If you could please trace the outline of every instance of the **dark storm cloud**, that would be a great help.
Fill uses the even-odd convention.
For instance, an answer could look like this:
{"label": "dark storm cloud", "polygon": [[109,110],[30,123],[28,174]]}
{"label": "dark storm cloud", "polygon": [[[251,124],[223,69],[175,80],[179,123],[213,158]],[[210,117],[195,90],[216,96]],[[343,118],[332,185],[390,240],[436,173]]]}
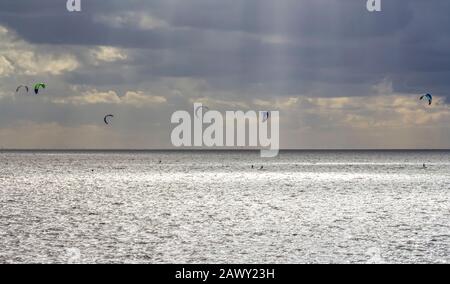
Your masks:
{"label": "dark storm cloud", "polygon": [[143,31],[114,27],[108,27],[95,21],[95,17],[100,14],[112,16],[118,13],[129,12],[145,12],[168,22],[173,27],[188,27],[200,30],[215,30],[247,32],[261,34],[276,34],[296,37],[305,36],[334,38],[379,36],[393,33],[405,27],[411,21],[411,13],[408,5],[397,4],[393,1],[385,2],[385,12],[375,16],[366,12],[364,1],[358,0],[337,1],[329,0],[302,1],[294,0],[240,0],[232,1],[210,0],[119,1],[115,0],[107,1],[92,0],[83,2],[83,12],[70,14],[65,11],[64,1],[45,0],[39,1],[7,1],[0,3],[1,21],[14,28],[24,37],[32,42],[43,43],[92,44],[110,44],[153,48],[166,43],[173,47],[188,44],[188,37],[193,44],[198,41],[196,34],[174,30]]}
{"label": "dark storm cloud", "polygon": [[[298,93],[314,93],[314,87],[320,84],[335,86],[336,92],[319,94],[323,96],[362,95],[360,92],[387,77],[394,81],[394,86],[398,91],[421,92],[430,89],[443,95],[448,94],[450,66],[449,36],[450,21],[447,15],[450,7],[449,1],[439,0],[432,3],[417,0],[401,1],[383,1],[383,12],[372,14],[365,10],[366,0],[236,0],[232,1],[212,0],[103,1],[99,0],[82,1],[83,13],[68,13],[65,9],[65,1],[29,1],[5,0],[0,3],[0,23],[12,29],[21,37],[34,44],[95,46],[100,45],[134,48],[125,73],[123,69],[124,63],[111,64],[106,71],[93,68],[82,68],[64,76],[67,81],[74,84],[101,85],[137,84],[158,77],[189,77],[207,80],[212,86],[239,91],[259,86],[257,91],[279,94]],[[140,13],[167,24],[146,29],[135,24]],[[125,16],[133,18],[135,22],[127,21],[114,25],[115,17]]]}
{"label": "dark storm cloud", "polygon": [[411,18],[410,8],[400,5],[396,5],[394,1],[387,1],[384,6],[385,12],[377,17],[364,12],[365,6],[365,1],[355,0],[340,1],[326,0],[305,1],[291,0],[282,0],[278,1],[264,0],[220,1],[198,0],[193,1],[173,0],[163,1],[165,10],[170,11],[171,7],[178,7],[172,14],[171,21],[174,25],[196,27],[200,29],[208,28],[215,29],[244,31],[258,33],[269,33],[331,37],[354,36],[374,36],[392,33],[406,26]]}
{"label": "dark storm cloud", "polygon": [[[383,12],[369,14],[364,0],[82,0],[82,13],[66,12],[66,0],[1,0],[0,6],[0,47],[7,50],[0,50],[0,135],[8,147],[16,147],[18,141],[31,141],[22,145],[61,147],[153,147],[157,145],[169,146],[170,115],[175,110],[192,108],[192,100],[203,99],[209,100],[222,110],[236,102],[244,108],[275,107],[283,111],[282,144],[291,147],[336,147],[335,137],[349,147],[366,147],[370,145],[403,145],[401,141],[410,140],[408,135],[388,136],[408,123],[402,131],[418,132],[417,121],[438,121],[432,125],[448,125],[446,105],[440,104],[442,96],[450,98],[450,17],[450,0],[383,0]],[[13,93],[18,84],[31,84],[36,81],[47,82],[49,87],[40,96],[20,96]],[[421,109],[407,94],[435,93],[437,102],[434,108]],[[105,113],[115,113],[114,127],[105,128],[102,121]],[[103,59],[98,57],[102,50],[99,45],[119,48],[107,51]],[[374,126],[379,133],[380,140],[369,138]],[[407,110],[392,105],[391,95],[398,105],[408,104]],[[153,104],[152,97],[164,98],[164,102]],[[448,144],[444,138],[437,145]],[[418,135],[426,141],[429,135]],[[89,138],[85,145],[81,137]],[[364,137],[361,143],[354,137]],[[127,98],[130,91],[136,95]]]}

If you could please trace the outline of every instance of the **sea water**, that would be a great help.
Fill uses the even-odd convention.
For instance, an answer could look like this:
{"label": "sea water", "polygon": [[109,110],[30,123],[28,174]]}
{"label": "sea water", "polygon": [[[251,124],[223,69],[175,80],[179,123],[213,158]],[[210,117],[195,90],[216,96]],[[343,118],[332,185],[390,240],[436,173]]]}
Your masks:
{"label": "sea water", "polygon": [[284,151],[276,159],[261,159],[258,152],[236,151],[186,151],[86,152],[29,151],[27,152],[0,152],[0,263],[364,263],[450,263],[450,152],[440,151]]}

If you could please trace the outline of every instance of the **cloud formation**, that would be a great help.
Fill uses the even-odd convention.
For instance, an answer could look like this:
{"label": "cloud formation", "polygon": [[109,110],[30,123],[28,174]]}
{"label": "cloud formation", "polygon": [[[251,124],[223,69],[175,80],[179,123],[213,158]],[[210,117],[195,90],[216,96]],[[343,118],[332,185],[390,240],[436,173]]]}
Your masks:
{"label": "cloud formation", "polygon": [[[8,139],[2,140],[5,147],[15,148],[25,146],[17,142],[27,136],[33,137],[27,146],[48,144],[52,147],[107,147],[104,139],[94,139],[100,132],[93,129],[104,113],[119,112],[120,119],[114,130],[117,147],[133,147],[133,138],[145,133],[151,133],[160,138],[136,138],[136,145],[146,148],[170,146],[170,113],[180,109],[191,110],[193,102],[201,102],[219,110],[273,109],[282,111],[281,146],[295,148],[369,148],[450,147],[448,104],[450,97],[450,19],[448,15],[450,2],[445,0],[425,1],[415,0],[383,2],[383,13],[367,13],[364,0],[234,0],[182,0],[84,1],[82,13],[67,13],[65,5],[52,0],[22,1],[5,0],[0,2],[0,129]],[[32,134],[52,127],[63,136],[69,137],[61,128],[93,137],[65,143],[64,138],[51,140],[43,135]],[[38,97],[15,94],[15,87],[23,84],[30,85],[39,81],[47,82],[48,88]],[[433,93],[437,103],[431,108],[423,105],[417,98],[424,93]]]}
{"label": "cloud formation", "polygon": [[123,60],[127,59],[127,54],[122,50],[117,48],[104,46],[99,46],[99,47],[92,50],[92,54],[95,59],[99,61],[110,62],[120,61]]}
{"label": "cloud formation", "polygon": [[132,106],[137,108],[150,107],[156,107],[159,105],[167,102],[167,98],[160,96],[146,95],[142,92],[128,91],[123,97],[119,97],[115,91],[100,92],[96,90],[91,90],[82,93],[81,95],[69,97],[61,98],[57,98],[53,100],[54,103],[59,104],[71,104],[79,106],[88,105],[103,104],[126,105]]}
{"label": "cloud formation", "polygon": [[0,27],[0,76],[21,75],[21,74],[32,75],[44,74],[47,73],[51,75],[59,75],[65,72],[73,71],[80,66],[75,56],[74,56],[69,53],[56,51],[52,52],[44,51],[40,51],[32,45],[23,41],[4,27]]}

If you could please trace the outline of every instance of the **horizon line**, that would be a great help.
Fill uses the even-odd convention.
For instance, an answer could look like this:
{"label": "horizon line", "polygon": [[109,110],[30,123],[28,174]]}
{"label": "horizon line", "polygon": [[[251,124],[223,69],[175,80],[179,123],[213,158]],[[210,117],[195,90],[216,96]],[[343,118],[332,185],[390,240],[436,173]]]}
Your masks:
{"label": "horizon line", "polygon": [[[164,151],[170,152],[185,151],[187,152],[192,151],[196,151],[200,152],[203,151],[207,152],[222,151],[242,151],[255,152],[263,150],[261,149],[218,148],[146,148],[108,148],[104,149],[98,148],[0,148],[0,152],[18,152],[22,151],[27,152],[33,151],[50,152],[60,151],[75,152],[127,152],[141,152]],[[450,151],[450,148],[437,148],[433,149],[417,148],[325,148],[285,148],[278,151]]]}

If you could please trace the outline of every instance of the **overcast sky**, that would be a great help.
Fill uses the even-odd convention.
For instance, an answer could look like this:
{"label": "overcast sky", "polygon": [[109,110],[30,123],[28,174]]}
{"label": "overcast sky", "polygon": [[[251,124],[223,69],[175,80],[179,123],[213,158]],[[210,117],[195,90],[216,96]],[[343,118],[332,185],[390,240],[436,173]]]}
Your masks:
{"label": "overcast sky", "polygon": [[[203,102],[212,110],[279,110],[281,118],[281,147],[289,148],[450,148],[450,10],[450,0],[384,0],[382,13],[368,13],[364,0],[82,0],[82,13],[68,13],[65,0],[0,0],[0,147],[8,148],[170,148],[171,116],[175,110],[192,110],[192,102]],[[32,85],[43,81],[49,85],[39,96],[14,92],[18,85]],[[435,95],[435,104],[430,107],[417,99],[426,92]],[[108,112],[116,115],[111,126],[104,126],[103,118]]]}

